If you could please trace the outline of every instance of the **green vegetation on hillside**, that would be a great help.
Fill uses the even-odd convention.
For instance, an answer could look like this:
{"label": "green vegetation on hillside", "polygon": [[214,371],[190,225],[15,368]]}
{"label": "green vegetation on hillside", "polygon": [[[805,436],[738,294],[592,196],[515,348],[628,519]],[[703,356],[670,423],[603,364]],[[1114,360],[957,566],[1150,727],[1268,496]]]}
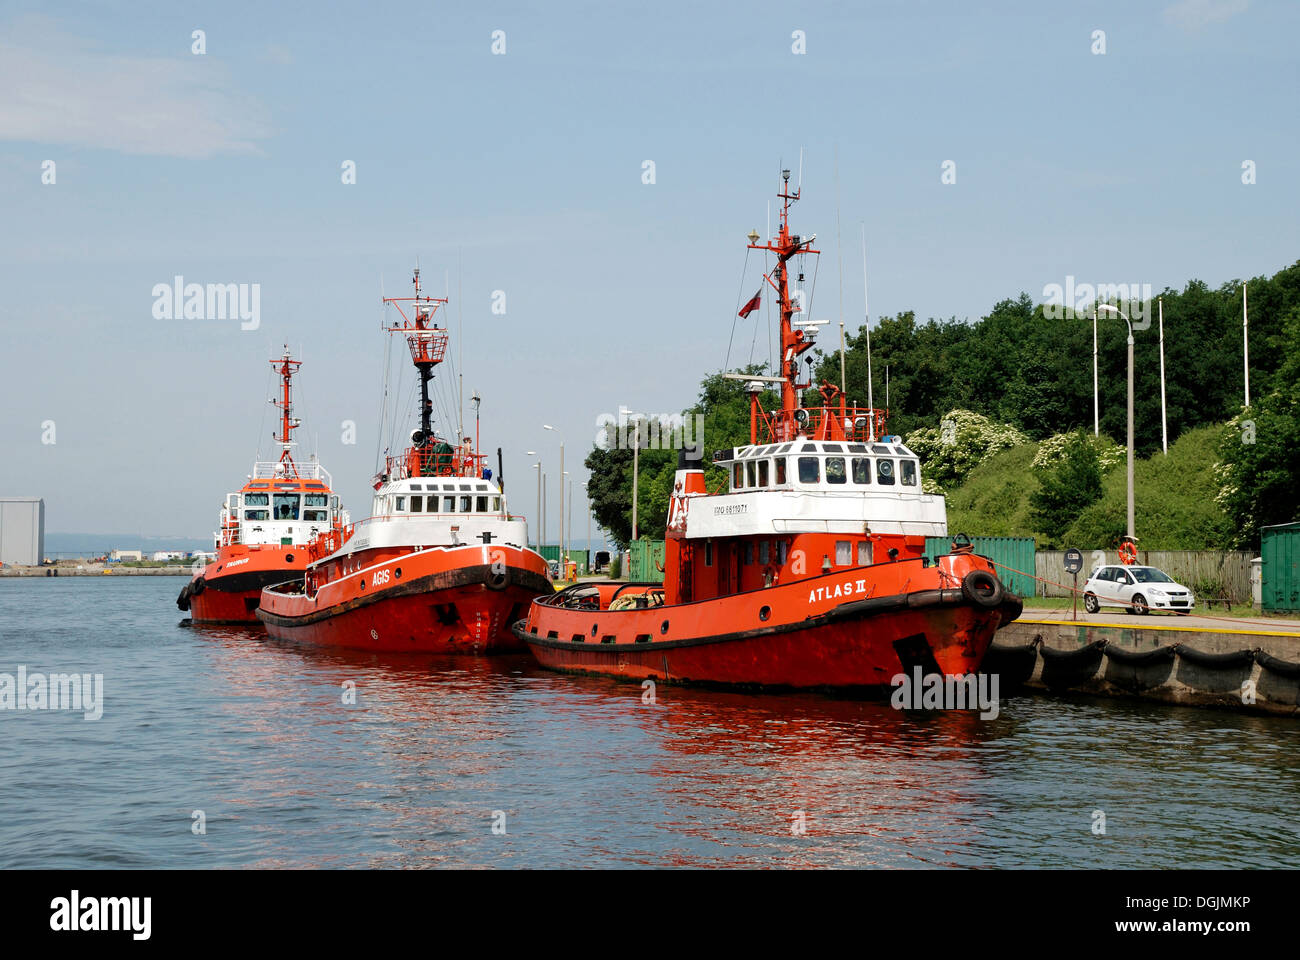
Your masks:
{"label": "green vegetation on hillside", "polygon": [[[1099,323],[1100,432],[1110,439],[1096,448],[1102,480],[1073,502],[1070,492],[1089,469],[1059,462],[1073,432],[1092,434],[1092,309],[1080,303],[1077,319],[1056,319],[1024,293],[995,304],[990,313],[974,322],[917,320],[912,311],[881,319],[871,331],[875,402],[884,403],[884,368],[890,367],[889,431],[907,436],[925,463],[926,490],[941,486],[948,497],[949,529],[975,534],[1036,536],[1044,547],[1067,541],[1096,547],[1109,546],[1125,527],[1125,475],[1114,441],[1126,439],[1126,328],[1121,320],[1103,315]],[[1250,377],[1253,406],[1243,412],[1242,284],[1234,279],[1214,289],[1199,281],[1163,291],[1169,455],[1161,453],[1160,388],[1156,303],[1123,305],[1135,321],[1136,532],[1144,549],[1185,549],[1255,545],[1261,526],[1300,517],[1300,268],[1300,261],[1274,274],[1250,279]],[[586,459],[594,517],[622,545],[631,538],[632,448],[611,443],[593,449]],[[685,414],[704,416],[703,449],[707,464],[714,450],[748,443],[748,402],[742,383],[714,374],[704,378],[698,400]],[[640,534],[658,539],[663,532],[677,459],[674,449],[649,449],[643,432],[638,489]],[[846,340],[846,394],[860,406],[867,400],[866,333],[861,329]],[[818,382],[839,383],[839,356],[822,352],[807,403],[815,406]],[[1032,517],[1031,498],[1046,486],[1055,488],[1039,502],[1038,519]],[[724,483],[720,469],[706,469],[710,490]],[[771,410],[776,395],[766,392],[761,403]],[[743,373],[772,373],[755,365]]]}
{"label": "green vegetation on hillside", "polygon": [[[1028,444],[1001,452],[972,471],[964,484],[948,492],[947,503],[950,531],[990,536],[1033,536],[1043,548],[1074,546],[1093,549],[1113,547],[1125,530],[1126,502],[1126,465],[1122,459],[1101,475],[1100,496],[1057,530],[1043,530],[1042,516],[1035,518],[1032,502],[1043,491],[1042,472],[1031,467],[1039,445]],[[1220,549],[1231,545],[1231,523],[1215,499],[1218,487],[1213,473],[1221,427],[1206,427],[1187,432],[1171,445],[1167,456],[1160,452],[1135,462],[1135,497],[1136,531],[1142,549]]]}

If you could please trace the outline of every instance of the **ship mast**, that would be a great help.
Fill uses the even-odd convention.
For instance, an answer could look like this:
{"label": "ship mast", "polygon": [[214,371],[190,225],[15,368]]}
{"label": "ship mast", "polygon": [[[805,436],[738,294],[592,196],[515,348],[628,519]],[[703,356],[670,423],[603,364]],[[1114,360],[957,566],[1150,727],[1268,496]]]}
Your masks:
{"label": "ship mast", "polygon": [[291,379],[302,362],[291,359],[289,348],[285,344],[284,353],[281,359],[269,361],[280,376],[282,382],[281,399],[271,401],[280,409],[281,417],[280,431],[276,439],[282,449],[279,461],[284,466],[286,475],[297,476],[297,470],[291,454],[291,447],[295,444],[291,437],[291,431],[298,428],[302,422],[297,418],[291,417]]}
{"label": "ship mast", "polygon": [[795,411],[799,405],[799,391],[808,388],[812,383],[798,383],[798,357],[815,344],[803,331],[793,329],[792,318],[797,309],[790,296],[787,262],[797,254],[808,253],[819,254],[811,245],[816,236],[805,238],[790,234],[788,216],[791,204],[800,198],[801,188],[797,187],[792,190],[789,186],[790,170],[782,170],[780,221],[778,235],[764,243],[751,242],[748,248],[774,253],[777,258],[776,267],[766,279],[776,292],[780,312],[781,394],[782,414],[779,419],[780,431],[785,435],[777,437],[779,441],[788,440],[793,436]]}
{"label": "ship mast", "polygon": [[[428,458],[420,453],[435,440],[432,424],[432,402],[429,395],[429,383],[433,375],[433,368],[444,360],[449,338],[448,330],[439,327],[434,321],[435,312],[448,302],[448,298],[435,298],[421,294],[420,273],[418,266],[413,273],[414,296],[402,298],[383,298],[384,304],[391,304],[397,309],[403,321],[383,328],[388,332],[404,336],[420,380],[420,427],[412,436],[414,470],[419,471],[426,467]],[[405,310],[403,304],[409,305]]]}

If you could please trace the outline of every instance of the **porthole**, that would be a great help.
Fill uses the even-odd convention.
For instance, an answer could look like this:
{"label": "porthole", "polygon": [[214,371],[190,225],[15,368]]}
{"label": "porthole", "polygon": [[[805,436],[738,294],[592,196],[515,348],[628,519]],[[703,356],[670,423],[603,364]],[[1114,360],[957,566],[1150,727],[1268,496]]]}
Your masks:
{"label": "porthole", "polygon": [[593,623],[591,630],[591,634],[594,638],[597,634],[598,630],[597,624]]}
{"label": "porthole", "polygon": [[359,589],[361,590],[365,590],[365,578],[360,578],[359,583],[360,584]]}
{"label": "porthole", "polygon": [[766,621],[770,618],[771,612],[770,606],[764,605],[759,612],[759,617],[761,621]]}
{"label": "porthole", "polygon": [[402,574],[401,567],[396,567],[394,573],[395,579],[401,579]]}
{"label": "porthole", "polygon": [[669,620],[665,620],[661,623],[660,630],[661,634],[666,634],[669,629]]}
{"label": "porthole", "polygon": [[288,553],[284,556],[287,563],[292,563],[294,560],[294,553]]}

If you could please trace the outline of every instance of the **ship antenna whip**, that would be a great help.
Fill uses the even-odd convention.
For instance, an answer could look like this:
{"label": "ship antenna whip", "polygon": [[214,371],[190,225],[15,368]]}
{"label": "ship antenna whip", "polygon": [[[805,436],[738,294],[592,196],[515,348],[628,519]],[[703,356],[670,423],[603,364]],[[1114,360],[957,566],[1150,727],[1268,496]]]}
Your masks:
{"label": "ship antenna whip", "polygon": [[865,223],[862,222],[862,244],[864,287],[864,326],[866,333],[866,346],[868,373],[868,403],[870,423],[869,432],[870,441],[875,441],[875,411],[873,398],[869,314],[865,236]]}
{"label": "ship antenna whip", "polygon": [[843,254],[840,209],[840,185],[838,169],[838,145],[835,149],[836,224],[837,230],[837,246],[839,289],[840,362],[841,372],[841,394],[846,393],[845,356],[845,334],[843,284]]}

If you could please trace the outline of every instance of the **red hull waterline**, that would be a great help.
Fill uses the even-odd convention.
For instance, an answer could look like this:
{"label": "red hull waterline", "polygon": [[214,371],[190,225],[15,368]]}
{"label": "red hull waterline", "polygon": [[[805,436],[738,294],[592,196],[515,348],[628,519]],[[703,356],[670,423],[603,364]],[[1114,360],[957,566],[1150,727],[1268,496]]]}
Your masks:
{"label": "red hull waterline", "polygon": [[[521,551],[511,549],[512,559],[524,563],[506,566],[502,574],[488,565],[456,565],[464,558],[439,549],[400,555],[336,581],[313,597],[276,590],[264,591],[257,615],[272,637],[311,644],[390,653],[479,654],[522,652],[526,647],[510,630],[512,622],[525,614],[533,598],[553,590],[542,569],[540,556],[531,564]],[[393,575],[405,569],[405,578]]]}
{"label": "red hull waterline", "polygon": [[[271,637],[320,645],[389,653],[482,654],[524,651],[525,646],[508,630],[512,615],[518,616],[536,594],[530,590],[491,591],[482,585],[470,586],[384,599],[372,605],[341,610],[315,622],[298,623],[263,612],[260,615]],[[440,621],[439,608],[455,607],[459,616],[453,625]]]}
{"label": "red hull waterline", "polygon": [[[534,604],[531,618],[514,626],[541,665],[554,670],[636,680],[767,690],[809,689],[881,696],[891,691],[891,679],[919,667],[925,672],[954,676],[977,673],[997,629],[1019,617],[1023,604],[1018,597],[1006,593],[992,609],[970,601],[959,589],[944,589],[844,603],[806,618],[734,632],[669,639],[633,639],[633,633],[665,623],[677,612],[668,607],[602,613],[600,630],[616,630],[612,640],[572,633],[570,639],[530,632],[540,605]],[[806,593],[807,582],[797,586]]]}
{"label": "red hull waterline", "polygon": [[200,594],[189,598],[191,618],[191,622],[197,624],[219,624],[261,626],[255,613],[260,599],[260,589],[230,592],[209,588]]}

